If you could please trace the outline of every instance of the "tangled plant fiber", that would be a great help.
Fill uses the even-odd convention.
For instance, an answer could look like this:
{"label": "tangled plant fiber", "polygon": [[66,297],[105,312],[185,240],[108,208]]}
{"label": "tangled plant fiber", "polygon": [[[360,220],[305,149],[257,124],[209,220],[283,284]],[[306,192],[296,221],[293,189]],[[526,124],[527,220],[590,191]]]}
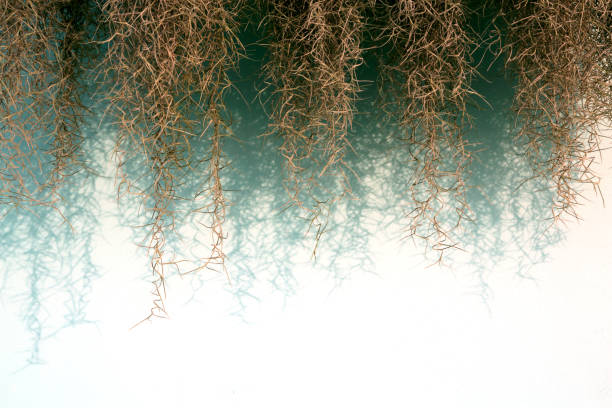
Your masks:
{"label": "tangled plant fiber", "polygon": [[[229,121],[223,101],[223,94],[231,85],[227,72],[235,66],[241,45],[235,34],[237,4],[224,0],[174,0],[157,2],[108,0],[103,6],[102,11],[109,32],[108,51],[102,64],[113,85],[109,93],[109,106],[117,119],[119,130],[116,151],[119,161],[118,169],[119,193],[123,191],[140,196],[150,222],[145,226],[149,231],[145,245],[149,252],[154,279],[154,291],[155,301],[149,317],[165,314],[165,268],[176,261],[165,256],[167,235],[175,229],[176,202],[185,199],[176,193],[186,174],[203,162],[208,163],[205,186],[190,199],[197,201],[200,207],[194,211],[210,217],[205,227],[211,232],[211,255],[202,261],[200,268],[219,266],[224,267],[223,232],[226,204],[220,173],[225,165],[222,150],[223,137],[229,133]],[[123,168],[134,152],[144,157],[150,176],[149,184],[140,189]],[[209,148],[206,157],[194,157],[193,143],[205,137],[209,138]]]}
{"label": "tangled plant fiber", "polygon": [[[266,82],[272,98],[271,132],[283,138],[280,152],[285,159],[285,184],[289,197],[289,205],[294,205],[305,211],[308,222],[315,230],[315,242],[318,243],[328,221],[331,207],[351,191],[346,172],[351,170],[344,161],[345,153],[351,146],[348,136],[354,113],[354,102],[360,89],[356,70],[363,63],[361,43],[362,30],[364,29],[363,2],[352,0],[340,0],[324,1],[319,0],[297,1],[271,0],[264,3],[267,8],[265,25],[269,34],[270,61],[264,66]],[[327,189],[320,180],[326,175],[334,180],[335,190]]]}
{"label": "tangled plant fiber", "polygon": [[561,0],[539,0],[535,1],[505,2],[500,10],[508,28],[502,50],[505,54],[508,67],[517,73],[518,81],[515,97],[515,106],[520,128],[517,139],[524,147],[522,152],[533,164],[534,176],[547,179],[556,193],[552,208],[552,220],[562,220],[566,216],[579,218],[576,208],[580,203],[580,186],[586,184],[598,189],[599,179],[591,170],[591,164],[600,147],[601,132],[599,126],[602,118],[609,117],[612,100],[609,63],[611,58],[610,35],[610,17],[612,10],[612,3],[607,0],[583,0],[568,2]]}
{"label": "tangled plant fiber", "polygon": [[467,171],[471,158],[464,135],[467,120],[466,107],[469,98],[476,94],[469,84],[477,70],[470,57],[476,42],[466,29],[467,10],[460,0],[402,0],[382,3],[381,39],[387,44],[383,61],[380,91],[384,96],[387,108],[399,126],[413,162],[413,174],[407,177],[407,193],[414,208],[409,212],[408,236],[421,238],[439,253],[438,261],[442,260],[444,250],[457,245],[452,236],[453,231],[458,228],[464,219],[470,219],[470,209],[465,199]]}
{"label": "tangled plant fiber", "polygon": [[92,4],[86,1],[66,0],[42,1],[6,1],[0,3],[0,146],[2,154],[0,165],[0,204],[15,206],[34,204],[53,206],[59,201],[58,191],[67,177],[85,168],[80,147],[82,143],[81,125],[88,108],[80,101],[87,88],[83,85],[82,76],[97,51],[87,44],[87,28],[92,22]]}
{"label": "tangled plant fiber", "polygon": [[[405,235],[421,239],[441,257],[450,248],[460,247],[456,232],[477,216],[467,199],[474,152],[470,137],[470,106],[480,99],[471,82],[485,71],[474,55],[483,50],[493,51],[516,83],[514,102],[517,136],[511,143],[531,165],[533,178],[544,180],[554,193],[552,220],[577,217],[582,185],[599,186],[591,166],[602,140],[601,122],[612,118],[612,0],[523,0],[519,1],[433,0],[261,0],[249,3],[238,0],[80,0],[0,0],[0,218],[23,207],[33,210],[38,204],[53,208],[77,196],[62,193],[62,186],[70,186],[70,177],[89,168],[82,127],[90,109],[102,102],[118,133],[115,141],[117,196],[135,199],[138,203],[152,275],[154,303],[147,318],[166,315],[164,300],[168,269],[175,267],[182,273],[205,269],[227,272],[225,265],[226,216],[231,196],[223,181],[229,164],[223,145],[232,134],[232,114],[226,99],[232,93],[240,59],[247,54],[242,44],[245,27],[254,24],[262,30],[267,59],[261,65],[259,96],[270,116],[265,135],[278,139],[287,208],[292,206],[306,219],[317,249],[337,206],[352,194],[360,176],[348,157],[356,155],[353,125],[366,82],[360,75],[366,69],[377,69],[378,101],[392,121],[392,134],[409,158],[392,170],[403,186],[401,209],[407,222]],[[197,266],[187,268],[172,247],[182,225],[194,218],[194,227],[208,234],[205,255],[196,257]],[[475,28],[475,15],[490,19],[484,33]],[[87,79],[91,77],[99,92],[90,94]],[[364,62],[376,60],[379,66],[368,68]]]}

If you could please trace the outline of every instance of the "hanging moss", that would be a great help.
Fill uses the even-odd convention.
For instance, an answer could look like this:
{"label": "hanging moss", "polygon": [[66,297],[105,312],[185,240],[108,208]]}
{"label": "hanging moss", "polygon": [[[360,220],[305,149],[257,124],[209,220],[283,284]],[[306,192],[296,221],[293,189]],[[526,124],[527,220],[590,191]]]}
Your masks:
{"label": "hanging moss", "polygon": [[80,101],[87,89],[83,82],[83,73],[88,67],[97,50],[88,44],[87,29],[93,18],[93,6],[89,1],[59,0],[53,1],[2,2],[0,54],[1,87],[0,92],[1,115],[0,120],[2,157],[0,177],[0,203],[4,204],[1,214],[6,210],[6,206],[27,206],[32,203],[53,206],[58,200],[57,191],[69,176],[81,170],[86,166],[82,158],[81,146],[83,139],[80,128],[88,107]]}
{"label": "hanging moss", "polygon": [[[612,118],[612,8],[610,0],[469,1],[465,0],[260,0],[254,3],[235,0],[107,0],[103,2],[68,0],[1,0],[0,17],[0,219],[58,209],[79,195],[63,193],[79,173],[88,173],[92,158],[82,126],[98,111],[116,128],[114,144],[117,195],[127,214],[132,207],[142,222],[136,227],[150,262],[154,303],[146,318],[165,315],[165,287],[170,267],[182,274],[211,269],[232,276],[226,265],[232,191],[226,184],[231,165],[227,147],[234,143],[235,118],[246,121],[227,100],[246,100],[253,111],[257,102],[240,95],[241,89],[258,95],[268,123],[256,128],[257,120],[247,124],[273,153],[262,179],[277,173],[285,195],[274,198],[274,207],[307,222],[285,223],[283,232],[271,240],[308,234],[313,256],[330,248],[350,248],[352,242],[326,241],[326,234],[340,222],[359,223],[354,205],[365,174],[355,165],[371,159],[367,171],[376,172],[380,163],[392,163],[393,186],[401,190],[401,199],[382,203],[382,207],[399,215],[404,237],[423,238],[426,251],[434,249],[438,261],[453,248],[465,248],[460,231],[479,218],[479,209],[470,206],[475,155],[479,148],[471,138],[472,113],[489,103],[473,89],[473,83],[487,75],[486,58],[502,60],[504,74],[514,83],[513,112],[516,137],[508,141],[532,169],[515,188],[535,179],[552,192],[550,219],[556,221],[578,216],[582,185],[598,188],[599,179],[591,168],[602,139],[601,123]],[[387,141],[373,131],[367,143],[357,139],[353,128],[359,119],[389,128],[390,151],[379,147]],[[180,258],[182,231],[187,225],[206,239],[192,238],[206,248],[188,259]],[[242,63],[258,64],[258,73],[245,84],[239,69]],[[237,165],[240,171],[258,173],[263,169]],[[251,49],[243,45],[247,32],[254,36]],[[367,251],[367,239],[360,240],[360,250]],[[360,111],[370,101],[371,111]],[[62,214],[58,222],[72,221]],[[388,186],[378,186],[382,196]]]}
{"label": "hanging moss", "polygon": [[[222,147],[224,137],[229,133],[229,122],[225,109],[223,95],[231,85],[227,72],[235,66],[241,46],[236,36],[236,11],[240,4],[225,0],[171,1],[160,2],[140,1],[131,2],[109,0],[102,7],[103,21],[109,32],[108,51],[103,62],[104,69],[112,83],[108,98],[109,106],[117,120],[119,131],[115,151],[119,158],[119,192],[133,193],[140,196],[149,220],[146,226],[149,230],[145,246],[149,253],[154,279],[154,291],[155,301],[150,316],[165,314],[165,268],[174,262],[166,257],[167,234],[175,228],[175,202],[182,199],[177,194],[181,173],[187,171],[198,162],[206,161],[208,165],[204,190],[196,193],[193,199],[204,201],[197,211],[211,215],[207,227],[212,235],[210,256],[202,261],[200,268],[225,264],[223,224],[227,205],[220,173],[225,165]],[[148,186],[136,186],[124,166],[134,153],[142,156],[150,178]],[[209,147],[205,157],[194,157],[191,144],[205,137],[209,138]]]}
{"label": "hanging moss", "polygon": [[[423,238],[433,249],[439,251],[439,261],[445,249],[457,245],[452,234],[464,220],[471,218],[470,209],[465,200],[467,169],[471,159],[464,133],[468,124],[467,103],[475,94],[471,86],[471,81],[477,69],[471,55],[475,48],[476,40],[467,27],[468,9],[460,0],[438,1],[403,1],[381,2],[380,40],[385,44],[380,84],[380,91],[383,96],[386,107],[402,130],[399,137],[406,142],[406,147],[414,164],[410,169],[413,174],[406,174],[407,195],[412,205],[406,215],[409,219],[408,236]],[[445,217],[449,212],[457,216]]]}
{"label": "hanging moss", "polygon": [[549,181],[556,194],[552,207],[552,218],[557,221],[567,215],[579,218],[576,208],[580,203],[580,185],[587,184],[598,187],[599,179],[591,170],[591,162],[600,145],[601,131],[597,125],[609,114],[611,101],[609,69],[610,47],[610,27],[605,25],[609,18],[611,5],[609,1],[584,0],[573,2],[541,0],[537,1],[504,2],[500,10],[508,26],[502,50],[506,59],[507,67],[518,75],[514,107],[521,125],[517,140],[523,154],[532,161],[534,175]]}
{"label": "hanging moss", "polygon": [[[360,1],[349,0],[327,1],[263,1],[265,9],[265,24],[270,58],[264,69],[271,101],[271,133],[283,139],[280,152],[284,159],[285,187],[288,194],[288,204],[302,209],[309,224],[314,230],[317,244],[324,232],[334,204],[352,190],[346,173],[351,171],[344,159],[347,150],[351,149],[349,134],[355,109],[354,103],[359,91],[359,84],[356,73],[357,69],[363,62],[361,41],[362,33],[365,27],[364,14],[365,4]],[[331,178],[336,187],[332,190],[322,187],[322,180]]]}

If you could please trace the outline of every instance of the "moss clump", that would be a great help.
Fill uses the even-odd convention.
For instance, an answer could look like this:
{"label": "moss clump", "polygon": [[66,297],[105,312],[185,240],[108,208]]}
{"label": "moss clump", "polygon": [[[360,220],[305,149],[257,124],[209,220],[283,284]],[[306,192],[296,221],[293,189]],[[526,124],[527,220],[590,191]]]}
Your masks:
{"label": "moss clump", "polygon": [[[363,62],[361,41],[365,23],[363,12],[366,5],[362,1],[350,0],[321,1],[317,0],[299,1],[272,0],[263,2],[265,9],[265,23],[270,58],[264,69],[267,88],[270,94],[272,106],[270,132],[282,138],[280,152],[284,159],[285,187],[289,197],[288,204],[302,209],[310,225],[315,231],[315,240],[317,244],[325,229],[331,209],[336,202],[352,190],[346,174],[350,169],[344,159],[346,151],[350,149],[349,133],[355,110],[354,102],[359,91],[357,69]],[[336,189],[326,188],[323,183],[327,178]]]}
{"label": "moss clump", "polygon": [[508,68],[518,76],[514,105],[520,130],[516,142],[521,145],[521,151],[533,164],[534,176],[548,181],[556,193],[552,208],[552,219],[556,221],[567,216],[579,218],[576,208],[580,203],[580,186],[586,184],[598,188],[599,178],[590,170],[594,155],[599,149],[601,134],[599,126],[603,118],[609,117],[612,100],[610,89],[610,26],[605,24],[610,21],[611,5],[610,1],[584,0],[569,2],[558,0],[535,0],[537,1],[504,2],[500,10],[507,27],[503,48]]}
{"label": "moss clump", "polygon": [[470,83],[477,70],[471,56],[476,44],[473,33],[466,29],[469,11],[461,0],[430,1],[401,0],[377,4],[382,8],[380,24],[380,40],[384,42],[380,83],[380,89],[386,107],[398,125],[413,164],[410,168],[412,174],[406,176],[406,192],[412,207],[408,213],[408,236],[422,238],[435,250],[439,251],[439,261],[445,249],[457,245],[452,234],[471,213],[465,200],[467,171],[471,158],[464,135],[468,121],[467,110],[468,100],[476,94]]}
{"label": "moss clump", "polygon": [[[166,268],[175,262],[166,256],[167,235],[174,231],[176,214],[175,203],[183,199],[177,193],[183,175],[203,161],[208,164],[203,188],[192,199],[200,203],[197,211],[210,217],[205,227],[210,231],[210,256],[201,260],[200,268],[224,267],[223,228],[227,203],[224,194],[220,173],[225,165],[222,149],[223,139],[229,132],[229,121],[222,96],[231,85],[228,74],[237,62],[241,45],[236,35],[236,15],[241,3],[224,0],[179,0],[162,2],[109,0],[103,4],[102,13],[103,22],[109,34],[108,49],[102,65],[112,84],[107,101],[119,128],[115,151],[119,159],[118,171],[119,191],[138,195],[146,210],[148,234],[145,246],[149,252],[153,277],[155,302],[149,317],[166,314],[164,305]],[[134,155],[143,158],[149,177],[149,185],[137,186],[132,176],[123,167]],[[209,148],[205,157],[194,157],[192,147],[196,143],[201,143],[205,137]]]}
{"label": "moss clump", "polygon": [[83,169],[81,124],[88,108],[80,101],[87,92],[83,77],[97,51],[95,47],[90,46],[87,29],[94,16],[94,6],[91,2],[71,0],[37,1],[7,1],[1,1],[0,24],[0,148],[2,152],[0,166],[0,203],[7,205],[3,210],[10,207],[42,204],[53,206],[59,201],[58,191],[67,177]]}
{"label": "moss clump", "polygon": [[[610,0],[524,0],[518,1],[434,0],[261,0],[249,3],[238,0],[107,0],[103,2],[68,0],[0,0],[0,218],[16,207],[52,206],[75,195],[60,195],[61,186],[71,185],[70,176],[88,167],[82,126],[87,113],[101,102],[118,131],[115,146],[118,197],[132,197],[145,220],[141,226],[153,276],[154,305],[148,317],[165,316],[165,284],[169,266],[183,273],[206,268],[225,272],[226,213],[230,202],[223,171],[230,164],[223,147],[232,132],[231,112],[225,100],[233,87],[239,61],[247,52],[240,41],[249,23],[261,28],[268,59],[260,66],[263,85],[256,85],[270,116],[266,134],[277,138],[286,199],[276,205],[296,208],[314,235],[315,253],[335,210],[353,191],[361,176],[350,164],[355,147],[353,125],[366,81],[360,76],[365,62],[377,60],[378,105],[371,117],[383,124],[386,112],[393,122],[392,136],[409,158],[391,170],[402,181],[404,201],[395,207],[407,222],[405,235],[421,238],[441,256],[447,249],[460,246],[458,230],[477,215],[466,200],[474,150],[469,139],[470,105],[481,97],[471,88],[474,79],[485,71],[475,53],[495,51],[516,83],[514,102],[517,136],[512,143],[533,168],[530,177],[545,181],[554,194],[551,207],[553,221],[579,216],[580,190],[585,184],[597,188],[599,179],[590,166],[603,138],[599,123],[612,118],[612,9]],[[190,218],[194,228],[208,235],[204,255],[194,256],[197,265],[189,270],[175,259],[172,243]],[[87,81],[91,73],[99,92],[91,95]]]}

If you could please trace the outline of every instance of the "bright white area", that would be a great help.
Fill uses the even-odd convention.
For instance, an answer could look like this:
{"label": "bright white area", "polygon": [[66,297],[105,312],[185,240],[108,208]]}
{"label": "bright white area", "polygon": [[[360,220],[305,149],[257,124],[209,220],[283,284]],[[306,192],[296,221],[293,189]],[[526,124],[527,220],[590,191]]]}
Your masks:
{"label": "bright white area", "polygon": [[457,270],[424,268],[425,263],[383,240],[374,255],[379,276],[355,273],[342,287],[333,291],[326,273],[307,266],[295,273],[299,281],[298,293],[286,299],[275,292],[250,305],[244,316],[247,322],[227,314],[235,305],[223,277],[212,277],[191,303],[189,281],[171,280],[167,305],[172,317],[127,330],[147,313],[150,286],[139,278],[146,268],[126,232],[108,223],[97,247],[96,260],[104,265],[103,277],[95,283],[89,316],[100,323],[66,330],[42,343],[41,352],[46,364],[20,370],[30,338],[7,304],[0,315],[0,408],[130,407],[167,408],[192,407],[419,407],[514,408],[518,407],[591,408],[612,406],[612,160],[611,151],[605,151],[602,189],[608,208],[591,195],[581,213],[584,221],[568,226],[567,240],[551,251],[551,261],[530,270],[536,281],[526,280],[500,270],[490,274],[489,281],[493,294],[487,306],[481,302],[477,280]]}

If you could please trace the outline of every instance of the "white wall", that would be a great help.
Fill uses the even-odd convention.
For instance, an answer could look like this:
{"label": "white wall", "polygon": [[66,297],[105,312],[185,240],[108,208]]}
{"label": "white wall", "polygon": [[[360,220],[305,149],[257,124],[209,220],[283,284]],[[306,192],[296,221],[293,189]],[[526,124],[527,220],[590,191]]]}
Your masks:
{"label": "white wall", "polygon": [[[106,220],[93,257],[102,265],[102,277],[95,282],[88,316],[99,323],[68,328],[41,343],[41,352],[46,364],[22,368],[29,345],[29,336],[17,316],[18,310],[5,298],[0,316],[0,406],[9,408],[32,407],[377,407],[556,407],[609,407],[612,403],[612,235],[609,231],[612,224],[612,154],[605,150],[602,188],[608,207],[592,196],[581,212],[584,222],[569,224],[566,241],[551,250],[551,261],[531,269],[532,281],[500,270],[486,277],[493,294],[486,305],[481,300],[478,279],[459,269],[424,268],[428,263],[408,254],[409,248],[380,239],[381,246],[372,250],[378,275],[357,273],[334,291],[326,273],[307,264],[294,272],[299,282],[295,295],[287,297],[263,288],[260,302],[251,302],[241,319],[228,315],[236,304],[222,276],[206,275],[208,280],[191,303],[190,280],[171,279],[167,306],[172,318],[128,329],[147,313],[150,286],[141,278],[144,264],[127,231]],[[114,206],[111,200],[101,205]],[[112,180],[104,188],[112,189]]]}

